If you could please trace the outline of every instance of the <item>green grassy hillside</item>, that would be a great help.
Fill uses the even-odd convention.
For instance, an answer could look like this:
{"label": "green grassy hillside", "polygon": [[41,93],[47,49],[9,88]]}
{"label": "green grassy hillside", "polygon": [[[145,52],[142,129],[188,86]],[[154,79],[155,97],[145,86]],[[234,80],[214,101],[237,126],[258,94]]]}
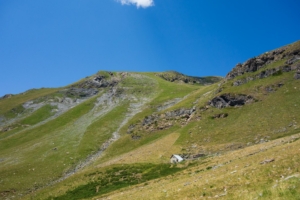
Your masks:
{"label": "green grassy hillside", "polygon": [[[0,134],[0,197],[4,199],[99,199],[103,198],[126,199],[197,199],[201,198],[246,199],[299,199],[300,176],[299,171],[300,104],[300,81],[296,75],[300,71],[298,55],[299,42],[274,51],[275,58],[268,55],[264,65],[254,69],[252,63],[260,64],[259,60],[266,57],[260,56],[237,66],[223,81],[218,77],[198,78],[185,76],[176,72],[150,73],[100,72],[63,88],[34,90],[0,100],[1,129]],[[169,158],[173,154],[179,154],[185,159],[182,163],[170,164]]]}

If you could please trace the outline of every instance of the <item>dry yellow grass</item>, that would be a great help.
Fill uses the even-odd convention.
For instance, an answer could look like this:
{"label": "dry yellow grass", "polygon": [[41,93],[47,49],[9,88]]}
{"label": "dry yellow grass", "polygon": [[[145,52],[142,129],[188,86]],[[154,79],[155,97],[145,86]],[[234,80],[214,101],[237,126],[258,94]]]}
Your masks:
{"label": "dry yellow grass", "polygon": [[[97,197],[92,199],[208,199],[212,198],[227,199],[254,199],[258,198],[269,199],[280,199],[280,193],[286,191],[295,186],[288,183],[289,179],[296,178],[300,177],[300,161],[299,157],[300,149],[300,134],[278,139],[273,141],[248,147],[244,149],[238,150],[221,155],[209,158],[206,163],[201,164],[199,161],[198,166],[192,167],[174,176],[170,176],[160,179],[153,180],[148,183],[122,189],[107,195],[101,198]],[[262,161],[273,159],[273,162],[262,164]]]}
{"label": "dry yellow grass", "polygon": [[103,167],[108,166],[114,164],[122,164],[143,163],[156,163],[167,162],[169,161],[169,157],[173,154],[179,152],[179,147],[174,145],[179,136],[179,133],[171,133],[163,138],[155,141],[151,143],[140,147],[134,150],[117,157],[97,166],[98,167]]}

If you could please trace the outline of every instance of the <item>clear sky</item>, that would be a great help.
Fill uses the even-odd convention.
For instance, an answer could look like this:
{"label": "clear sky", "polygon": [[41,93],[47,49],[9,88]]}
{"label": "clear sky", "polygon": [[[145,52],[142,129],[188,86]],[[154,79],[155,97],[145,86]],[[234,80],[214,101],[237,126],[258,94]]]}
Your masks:
{"label": "clear sky", "polygon": [[188,75],[197,76],[204,76],[213,75],[224,76],[239,62],[243,62],[266,51],[300,40],[300,0],[232,0],[228,1],[218,0],[0,0],[0,96],[9,93],[16,94],[33,88],[65,86],[100,70],[119,71],[158,71],[175,70]]}

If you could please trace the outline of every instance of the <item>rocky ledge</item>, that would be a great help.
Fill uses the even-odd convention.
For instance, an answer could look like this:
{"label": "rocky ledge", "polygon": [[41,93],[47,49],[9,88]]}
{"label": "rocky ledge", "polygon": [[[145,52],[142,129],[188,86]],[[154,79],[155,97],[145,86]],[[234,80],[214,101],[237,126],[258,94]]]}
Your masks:
{"label": "rocky ledge", "polygon": [[4,96],[0,98],[1,99],[5,99],[10,98],[14,95],[12,94],[5,94]]}
{"label": "rocky ledge", "polygon": [[189,84],[204,84],[202,85],[208,84],[212,84],[218,82],[224,78],[212,76],[206,77],[200,77],[188,76],[178,72],[174,71],[166,71],[168,72],[158,73],[156,75],[170,82],[179,82]]}
{"label": "rocky ledge", "polygon": [[239,79],[233,82],[233,86],[239,86],[246,83],[254,80],[266,78],[270,76],[274,76],[279,75],[283,73],[292,71],[296,71],[295,75],[294,76],[295,79],[300,79],[300,64],[297,64],[292,66],[286,65],[275,68],[268,69],[264,70],[257,74],[252,76],[249,76],[245,78]]}
{"label": "rocky ledge", "polygon": [[286,68],[287,65],[290,69],[291,69],[295,63],[299,61],[300,59],[300,41],[289,46],[283,47],[270,52],[267,52],[261,55],[248,60],[247,61],[243,63],[239,63],[226,75],[225,79],[228,80],[234,79],[235,77],[251,72],[255,72],[259,70],[267,65],[280,60],[285,59],[286,59],[285,66],[282,66],[282,68]]}
{"label": "rocky ledge", "polygon": [[218,108],[232,107],[235,106],[243,106],[243,105],[251,103],[255,101],[254,97],[250,96],[251,95],[239,94],[233,94],[227,93],[229,94],[223,94],[214,98],[210,101],[208,103],[210,106]]}
{"label": "rocky ledge", "polygon": [[72,86],[72,87],[77,88],[102,88],[113,87],[117,85],[125,76],[126,78],[127,73],[119,73],[105,72],[101,72],[96,75],[86,79],[88,80],[83,81]]}
{"label": "rocky ledge", "polygon": [[178,123],[182,125],[184,125],[190,121],[193,116],[193,114],[196,110],[196,108],[187,109],[183,108],[180,109],[159,114],[154,114],[147,116],[141,121],[140,122],[135,124],[131,124],[128,128],[127,133],[132,135],[133,140],[134,139],[139,139],[141,135],[137,135],[138,133],[143,132],[151,132],[159,130],[163,130],[167,129],[171,127],[176,123]]}

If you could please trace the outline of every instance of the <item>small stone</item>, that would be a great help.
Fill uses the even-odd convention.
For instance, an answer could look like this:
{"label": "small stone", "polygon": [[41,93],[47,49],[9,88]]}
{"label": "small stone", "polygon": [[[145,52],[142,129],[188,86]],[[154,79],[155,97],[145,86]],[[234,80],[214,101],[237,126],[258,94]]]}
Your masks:
{"label": "small stone", "polygon": [[183,185],[185,186],[190,185],[190,182],[188,182]]}

